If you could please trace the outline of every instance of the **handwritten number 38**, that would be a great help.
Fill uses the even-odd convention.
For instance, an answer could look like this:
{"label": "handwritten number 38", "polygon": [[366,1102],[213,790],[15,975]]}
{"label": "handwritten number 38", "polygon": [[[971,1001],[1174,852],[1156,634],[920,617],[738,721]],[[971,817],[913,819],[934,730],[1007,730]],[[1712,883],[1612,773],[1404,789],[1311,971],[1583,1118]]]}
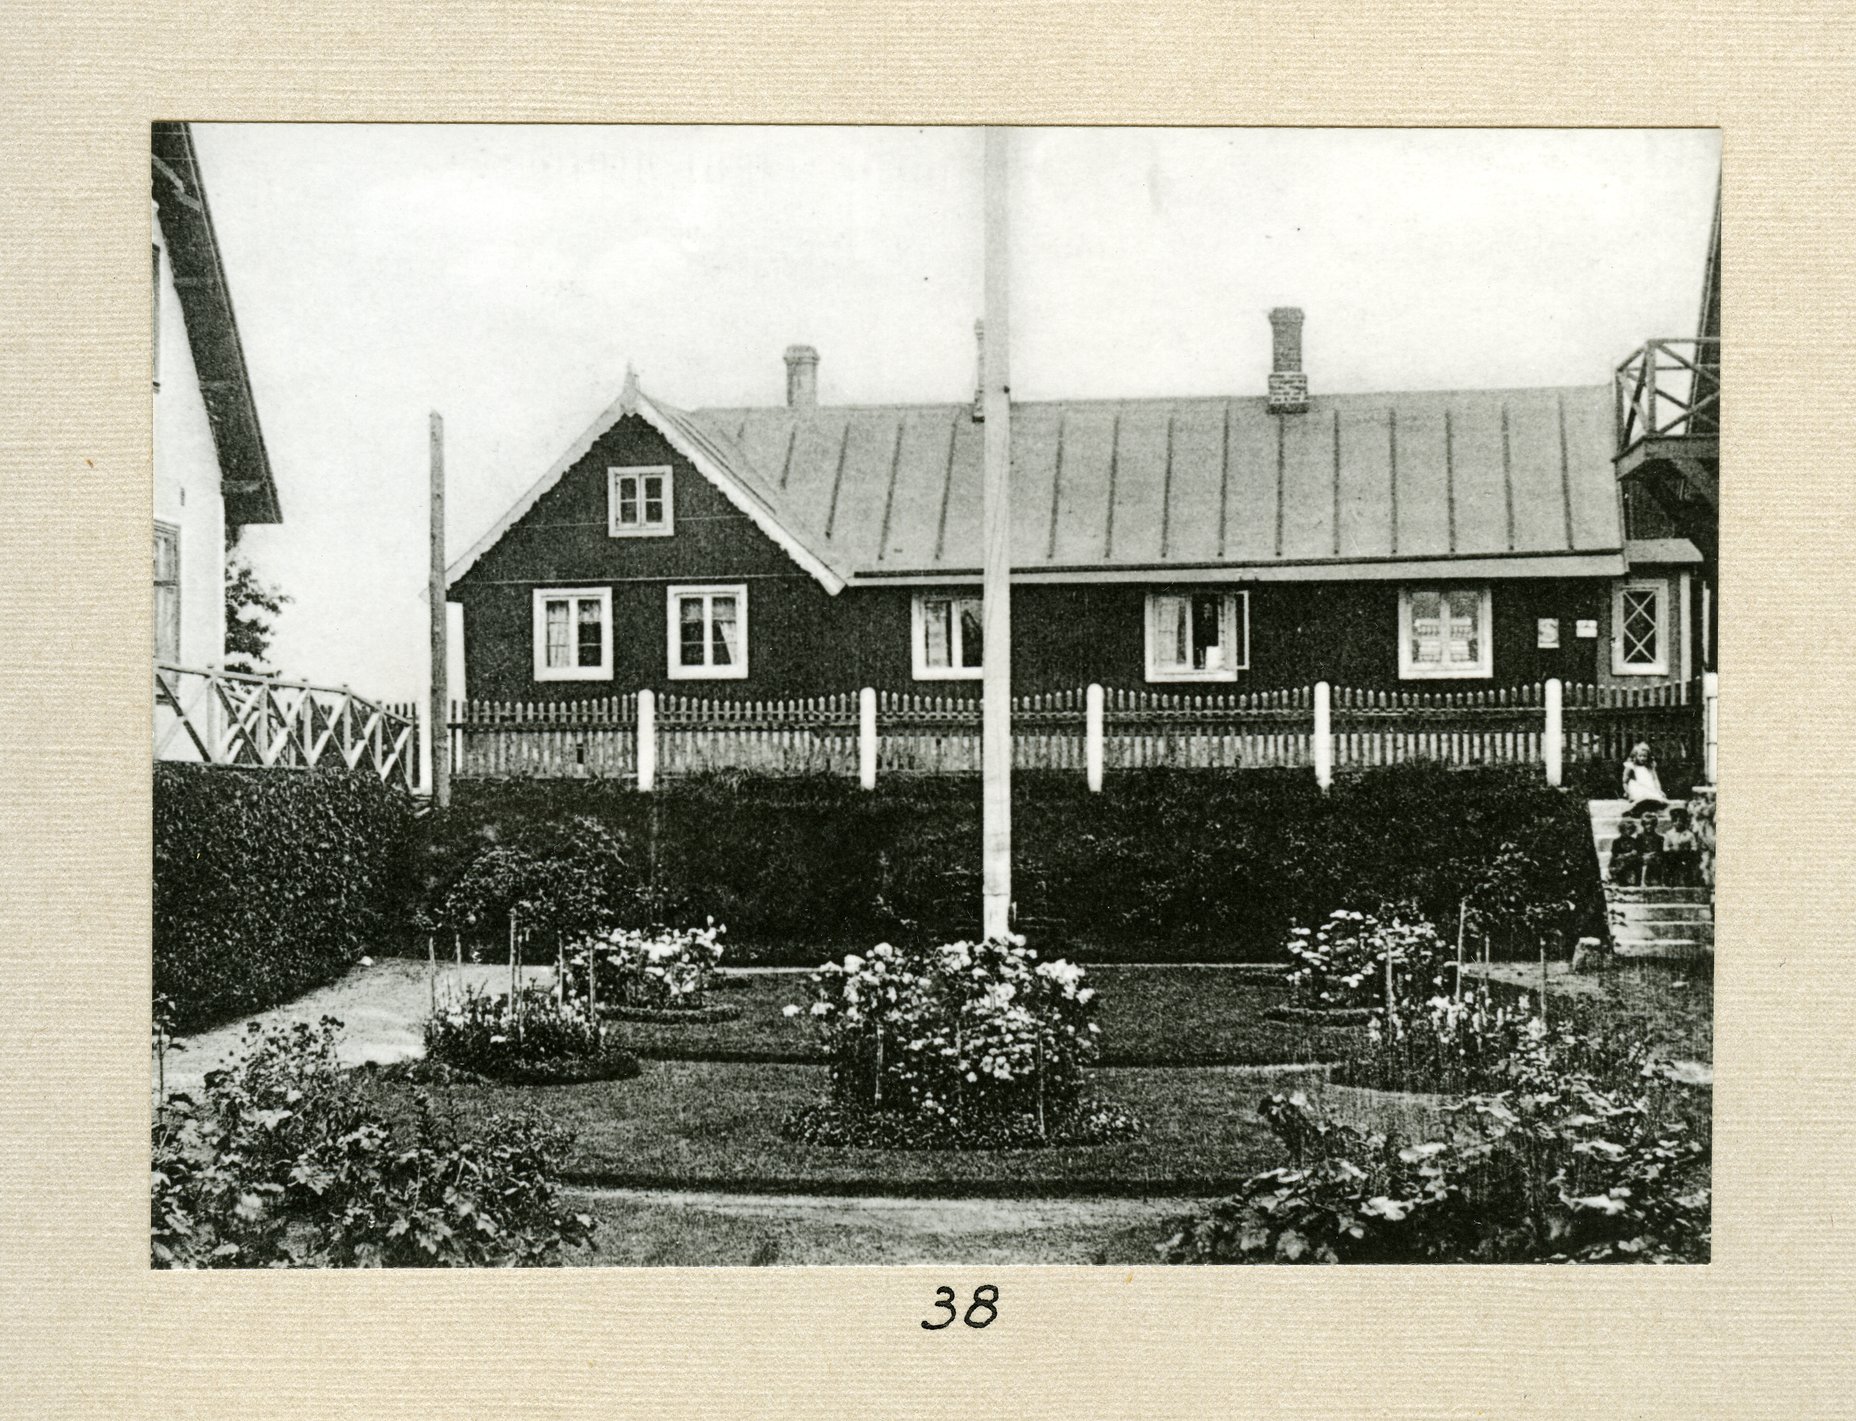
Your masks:
{"label": "handwritten number 38", "polygon": [[[998,1287],[988,1284],[975,1289],[972,1300],[962,1319],[968,1327],[978,1329],[988,1326],[997,1316]],[[942,1285],[938,1290],[934,1307],[945,1311],[946,1317],[941,1321],[923,1320],[920,1325],[924,1330],[942,1330],[952,1325],[960,1314],[956,1304],[954,1289]]]}

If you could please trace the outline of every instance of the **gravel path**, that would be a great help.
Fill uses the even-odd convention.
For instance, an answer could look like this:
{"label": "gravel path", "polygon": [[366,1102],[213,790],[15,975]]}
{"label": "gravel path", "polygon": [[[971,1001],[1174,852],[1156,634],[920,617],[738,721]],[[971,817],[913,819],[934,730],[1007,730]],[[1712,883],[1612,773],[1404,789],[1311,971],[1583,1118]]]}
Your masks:
{"label": "gravel path", "polygon": [[1104,1196],[1049,1198],[975,1197],[943,1198],[737,1193],[643,1189],[574,1187],[564,1192],[586,1199],[645,1206],[681,1208],[756,1220],[780,1220],[873,1225],[893,1234],[941,1236],[996,1231],[1083,1227],[1102,1229],[1159,1221],[1196,1205],[1196,1200],[1180,1198],[1139,1198]]}
{"label": "gravel path", "polygon": [[[284,1005],[183,1039],[166,1060],[166,1077],[169,1090],[197,1091],[206,1073],[235,1054],[251,1023],[278,1024],[334,1017],[343,1023],[336,1050],[343,1064],[389,1063],[423,1055],[422,1029],[433,998],[426,963],[396,958],[358,967],[338,981]],[[508,981],[508,965],[439,963],[436,989],[440,1000],[469,988],[501,994]],[[553,983],[553,967],[524,967],[524,980]]]}

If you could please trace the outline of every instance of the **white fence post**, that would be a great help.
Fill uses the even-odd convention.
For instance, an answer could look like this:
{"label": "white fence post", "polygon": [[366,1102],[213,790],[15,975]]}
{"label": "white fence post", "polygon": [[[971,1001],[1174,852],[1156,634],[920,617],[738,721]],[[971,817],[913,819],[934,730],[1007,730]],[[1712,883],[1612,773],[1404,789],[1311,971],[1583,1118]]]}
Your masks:
{"label": "white fence post", "polygon": [[1104,691],[1100,684],[1090,683],[1086,691],[1086,767],[1088,790],[1093,793],[1099,793],[1103,785],[1104,755]]}
{"label": "white fence post", "polygon": [[637,724],[636,733],[638,790],[649,793],[654,787],[657,754],[655,722],[655,697],[651,689],[641,689],[638,694]]}
{"label": "white fence post", "polygon": [[1703,706],[1704,772],[1707,783],[1716,784],[1717,768],[1718,720],[1718,672],[1703,672]]}
{"label": "white fence post", "polygon": [[1331,786],[1333,777],[1333,745],[1331,728],[1330,685],[1325,680],[1317,682],[1314,688],[1314,720],[1312,742],[1314,767],[1318,785],[1325,794]]}
{"label": "white fence post", "polygon": [[1545,684],[1545,724],[1542,745],[1546,779],[1549,786],[1560,787],[1563,782],[1563,755],[1564,743],[1562,701],[1562,682],[1557,678],[1549,678]]}
{"label": "white fence post", "polygon": [[877,775],[877,698],[874,688],[866,687],[859,692],[859,775],[861,787],[868,792],[875,789]]}

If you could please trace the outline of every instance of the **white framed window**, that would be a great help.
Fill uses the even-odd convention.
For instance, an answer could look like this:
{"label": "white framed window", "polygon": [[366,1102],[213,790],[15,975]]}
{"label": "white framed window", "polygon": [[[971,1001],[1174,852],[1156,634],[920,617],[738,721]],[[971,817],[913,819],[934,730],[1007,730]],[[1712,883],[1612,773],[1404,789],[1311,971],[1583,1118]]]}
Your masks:
{"label": "white framed window", "polygon": [[745,679],[748,673],[748,605],[746,584],[671,587],[668,591],[668,675],[670,679]]}
{"label": "white framed window", "polygon": [[1401,588],[1399,604],[1399,672],[1401,679],[1485,679],[1492,676],[1491,595],[1489,587],[1429,587]]}
{"label": "white framed window", "polygon": [[634,467],[613,467],[609,469],[609,536],[668,536],[673,532],[672,471],[668,465]]}
{"label": "white framed window", "polygon": [[912,625],[912,663],[914,680],[968,680],[981,679],[984,635],[981,596],[930,592],[916,594],[913,600]]}
{"label": "white framed window", "polygon": [[154,603],[154,656],[156,660],[171,663],[180,660],[181,622],[180,533],[177,526],[157,521],[154,527],[153,577]]}
{"label": "white framed window", "polygon": [[1249,668],[1248,592],[1207,590],[1149,593],[1146,604],[1146,679],[1150,682],[1211,682],[1235,680],[1237,672]]}
{"label": "white framed window", "polygon": [[1613,673],[1619,675],[1665,675],[1668,671],[1668,583],[1660,578],[1622,582],[1614,589],[1613,610]]}
{"label": "white framed window", "polygon": [[537,681],[608,680],[612,678],[613,631],[610,588],[537,589],[533,603],[534,677]]}

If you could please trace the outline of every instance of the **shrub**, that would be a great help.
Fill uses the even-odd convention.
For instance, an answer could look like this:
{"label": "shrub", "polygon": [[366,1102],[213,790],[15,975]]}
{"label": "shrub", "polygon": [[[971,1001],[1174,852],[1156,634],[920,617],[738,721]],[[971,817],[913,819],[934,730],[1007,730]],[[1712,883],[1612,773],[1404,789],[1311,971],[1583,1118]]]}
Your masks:
{"label": "shrub", "polygon": [[383,1114],[355,1074],[338,1068],[333,1044],[339,1023],[326,1019],[261,1033],[254,1023],[243,1061],[207,1076],[202,1102],[178,1095],[162,1102],[154,1120],[151,1184],[151,1253],[157,1267],[469,1266],[550,1263],[591,1238],[593,1219],[562,1211],[552,1178],[570,1142],[565,1133],[518,1118],[492,1116],[468,1139],[420,1093],[410,1121]]}
{"label": "shrub", "polygon": [[596,819],[574,815],[561,823],[529,824],[511,842],[490,842],[469,859],[438,895],[433,917],[437,923],[462,933],[493,933],[499,940],[507,934],[513,913],[524,932],[554,939],[597,931],[621,919],[639,896],[636,876],[625,840]]}
{"label": "shrub", "polygon": [[1448,952],[1433,926],[1419,917],[1409,905],[1397,905],[1381,910],[1383,915],[1338,908],[1318,928],[1295,927],[1286,939],[1285,948],[1291,964],[1286,977],[1296,1003],[1305,1007],[1354,1008],[1386,1004],[1389,980],[1394,1002],[1412,995],[1414,986],[1424,983],[1424,995],[1445,964]]}
{"label": "shrub", "polygon": [[589,986],[596,988],[591,997],[600,1008],[625,1007],[659,1012],[692,1011],[705,1007],[723,951],[719,939],[725,929],[712,924],[702,929],[612,929],[584,938],[569,949],[567,982],[570,995],[582,1004],[589,999]]}
{"label": "shrub", "polygon": [[367,952],[383,950],[401,930],[400,913],[409,885],[410,806],[406,795],[366,771],[255,771],[164,762],[154,768],[154,989],[171,1001],[173,1025],[183,1032],[272,1006],[334,980]]}
{"label": "shrub", "polygon": [[[1097,1055],[1092,988],[1085,985],[1083,968],[1065,961],[1040,962],[1021,937],[900,949],[880,943],[867,958],[853,954],[813,975],[809,1017],[821,1033],[831,1069],[831,1104],[841,1113],[882,1118],[862,1131],[872,1143],[892,1141],[926,1145],[1035,1142],[1091,1116],[1083,1095],[1083,1067]],[[832,1117],[804,1110],[786,1122],[789,1137],[816,1138]],[[795,1003],[784,1010],[795,1018],[803,1010]]]}
{"label": "shrub", "polygon": [[1588,1077],[1568,1074],[1548,1088],[1472,1096],[1452,1108],[1444,1137],[1411,1144],[1319,1118],[1300,1094],[1269,1096],[1259,1112],[1290,1154],[1289,1164],[1252,1177],[1240,1192],[1200,1215],[1178,1219],[1158,1250],[1168,1262],[1706,1261],[1711,1247],[1707,1149],[1658,1109],[1654,1089],[1604,1088]]}
{"label": "shrub", "polygon": [[[1014,885],[1022,922],[1037,924],[1037,939],[1100,960],[1271,960],[1292,924],[1321,922],[1334,910],[1409,899],[1430,922],[1455,924],[1460,901],[1483,880],[1500,844],[1521,846],[1546,898],[1575,901],[1577,931],[1603,933],[1604,907],[1585,806],[1526,769],[1464,770],[1404,765],[1342,776],[1325,797],[1305,770],[1133,771],[1111,774],[1101,794],[1089,794],[1080,774],[1028,773],[1014,776]],[[736,960],[811,962],[882,939],[906,947],[950,941],[970,931],[979,896],[979,785],[967,777],[886,778],[867,794],[851,778],[719,777],[674,781],[645,796],[617,781],[463,781],[452,809],[426,816],[431,881],[448,883],[487,843],[519,843],[534,827],[585,815],[608,827],[627,849],[632,890],[614,924],[642,928],[662,921],[727,921]]]}
{"label": "shrub", "polygon": [[558,1003],[550,990],[532,985],[524,987],[512,998],[470,990],[428,1018],[423,1035],[428,1060],[495,1080],[525,1084],[564,1084],[580,1081],[630,1077],[640,1073],[636,1058],[606,1041],[602,1030],[584,1014]]}

